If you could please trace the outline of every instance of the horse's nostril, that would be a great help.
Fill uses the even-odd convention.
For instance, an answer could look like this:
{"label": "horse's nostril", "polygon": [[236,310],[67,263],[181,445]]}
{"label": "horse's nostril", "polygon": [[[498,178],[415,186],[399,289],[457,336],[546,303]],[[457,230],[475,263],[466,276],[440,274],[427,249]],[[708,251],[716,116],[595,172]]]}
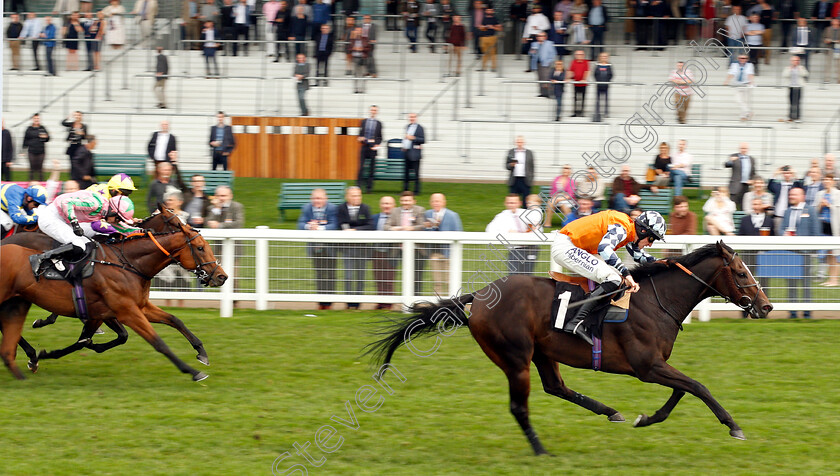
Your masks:
{"label": "horse's nostril", "polygon": [[766,312],[768,313],[773,310],[773,306],[771,305],[764,305],[762,309]]}

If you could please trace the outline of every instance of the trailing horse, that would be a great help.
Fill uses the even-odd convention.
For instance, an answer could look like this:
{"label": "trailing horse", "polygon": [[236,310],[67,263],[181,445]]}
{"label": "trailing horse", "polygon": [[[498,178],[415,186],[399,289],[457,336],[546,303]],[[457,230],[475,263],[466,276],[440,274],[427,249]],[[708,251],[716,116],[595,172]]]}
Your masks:
{"label": "trailing horse", "polygon": [[[505,374],[509,380],[510,409],[537,455],[547,453],[529,422],[530,362],[534,363],[547,393],[567,400],[615,422],[625,420],[617,410],[568,388],[559,374],[557,362],[579,368],[591,368],[593,349],[580,338],[554,330],[549,317],[555,283],[551,279],[520,275],[513,275],[494,281],[479,291],[430,305],[412,307],[415,314],[398,320],[393,326],[383,331],[384,337],[368,346],[376,361],[388,364],[399,346],[419,336],[433,334],[438,327],[466,325],[484,352]],[[664,421],[686,392],[701,399],[735,438],[745,439],[743,432],[727,411],[714,399],[708,389],[667,363],[684,319],[699,302],[711,296],[722,296],[748,311],[752,318],[765,318],[772,309],[771,303],[739,256],[722,242],[708,245],[680,258],[638,266],[631,273],[642,289],[631,296],[628,320],[603,327],[602,371],[633,376],[645,382],[655,383],[672,388],[671,398],[651,416],[640,415],[633,426],[641,427]],[[472,303],[468,321],[465,306]]]}

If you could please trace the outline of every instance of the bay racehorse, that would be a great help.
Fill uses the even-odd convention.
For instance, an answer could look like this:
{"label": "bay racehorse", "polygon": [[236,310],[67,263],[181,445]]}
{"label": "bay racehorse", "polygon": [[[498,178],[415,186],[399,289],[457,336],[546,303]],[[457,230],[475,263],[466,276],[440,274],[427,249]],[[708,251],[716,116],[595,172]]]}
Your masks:
{"label": "bay racehorse", "polygon": [[[401,318],[382,331],[384,337],[368,346],[377,361],[388,364],[399,346],[418,336],[445,330],[447,335],[465,323],[483,351],[505,374],[509,382],[510,409],[537,455],[547,453],[529,422],[530,363],[534,362],[546,392],[581,406],[614,422],[624,421],[624,417],[615,409],[568,388],[559,374],[557,362],[577,368],[592,368],[592,347],[576,336],[554,330],[549,317],[555,283],[551,279],[520,275],[513,275],[495,281],[476,292],[441,301],[434,305],[414,305],[411,310],[416,314]],[[685,256],[638,266],[631,273],[642,289],[631,296],[628,319],[622,323],[608,324],[603,327],[601,370],[610,373],[631,375],[645,382],[656,383],[672,389],[672,394],[665,404],[651,416],[640,415],[633,426],[641,427],[664,421],[686,392],[701,399],[735,438],[745,439],[743,431],[730,415],[712,396],[706,387],[667,364],[683,320],[700,301],[711,296],[721,296],[735,303],[755,318],[765,318],[772,309],[771,303],[739,256],[722,241],[704,246]],[[468,320],[464,306],[472,302]]]}
{"label": "bay racehorse", "polygon": [[[114,319],[131,328],[160,352],[167,356],[181,372],[191,374],[194,381],[202,380],[208,376],[187,365],[172,352],[151,326],[147,313],[157,314],[149,301],[150,279],[173,261],[196,273],[200,281],[211,286],[221,286],[228,277],[217,263],[210,247],[197,231],[176,219],[172,220],[175,230],[163,233],[146,232],[125,238],[115,245],[103,247],[96,257],[96,272],[83,283],[89,316],[78,342],[65,349],[55,352],[62,355],[83,348],[103,321]],[[2,244],[4,271],[0,277],[0,323],[3,335],[0,345],[0,356],[16,378],[24,378],[14,360],[15,353],[29,307],[34,304],[59,315],[75,315],[70,282],[41,279],[36,281],[29,264],[29,256],[41,252],[15,244]],[[169,210],[161,209],[164,220],[175,216]]]}
{"label": "bay racehorse", "polygon": [[[196,359],[204,365],[209,365],[209,360],[202,341],[177,317],[151,303],[141,309],[150,323],[163,323],[179,331],[189,342],[197,352]],[[18,244],[27,248],[46,251],[54,247],[54,240],[42,232],[35,226],[19,227],[16,233],[3,239],[0,244]],[[164,233],[177,230],[178,216],[162,213],[163,206],[159,206],[159,211],[136,225],[139,228],[150,230],[155,232]],[[128,333],[123,325],[115,319],[108,319],[103,322],[117,334],[113,340],[99,344],[89,341],[84,347],[100,353],[123,344],[127,341]],[[59,352],[44,352],[43,357],[39,357],[36,351],[22,336],[19,345],[29,358],[28,366],[33,372],[37,371],[40,358],[59,358],[67,354]],[[35,320],[33,327],[38,328],[53,324],[59,315],[52,313],[48,318]],[[106,243],[102,246],[111,246]]]}

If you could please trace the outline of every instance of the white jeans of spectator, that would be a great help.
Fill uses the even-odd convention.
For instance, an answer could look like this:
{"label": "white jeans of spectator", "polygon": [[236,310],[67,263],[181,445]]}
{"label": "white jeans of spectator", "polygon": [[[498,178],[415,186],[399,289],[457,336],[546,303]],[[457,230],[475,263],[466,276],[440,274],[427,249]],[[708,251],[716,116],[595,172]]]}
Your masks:
{"label": "white jeans of spectator", "polygon": [[735,96],[736,100],[741,110],[741,118],[747,118],[751,115],[752,111],[752,87],[748,86],[737,86],[735,90]]}
{"label": "white jeans of spectator", "polygon": [[76,236],[70,226],[59,213],[56,207],[52,204],[45,207],[40,207],[38,223],[41,230],[46,234],[61,243],[70,243],[83,249],[90,240],[88,238]]}
{"label": "white jeans of spectator", "polygon": [[575,246],[567,235],[559,233],[555,233],[555,237],[551,247],[551,255],[552,261],[582,276],[592,280],[600,284],[610,280],[620,286],[622,278],[619,272],[613,267],[609,265],[601,258]]}
{"label": "white jeans of spectator", "polygon": [[7,231],[11,230],[15,225],[9,214],[0,209],[0,228]]}

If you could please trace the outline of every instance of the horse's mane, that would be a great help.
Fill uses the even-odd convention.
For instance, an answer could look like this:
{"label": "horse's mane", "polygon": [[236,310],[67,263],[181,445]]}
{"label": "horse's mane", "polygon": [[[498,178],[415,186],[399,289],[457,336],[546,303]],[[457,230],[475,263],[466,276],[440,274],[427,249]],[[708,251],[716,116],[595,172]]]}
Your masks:
{"label": "horse's mane", "polygon": [[[669,259],[670,262],[676,262],[681,264],[689,269],[697,264],[710,258],[716,257],[721,255],[717,243],[710,243],[688,254],[673,259]],[[630,270],[634,280],[651,275],[655,275],[667,269],[673,268],[661,260],[651,263],[641,264]],[[719,241],[725,251],[734,254],[734,250],[724,243]]]}

